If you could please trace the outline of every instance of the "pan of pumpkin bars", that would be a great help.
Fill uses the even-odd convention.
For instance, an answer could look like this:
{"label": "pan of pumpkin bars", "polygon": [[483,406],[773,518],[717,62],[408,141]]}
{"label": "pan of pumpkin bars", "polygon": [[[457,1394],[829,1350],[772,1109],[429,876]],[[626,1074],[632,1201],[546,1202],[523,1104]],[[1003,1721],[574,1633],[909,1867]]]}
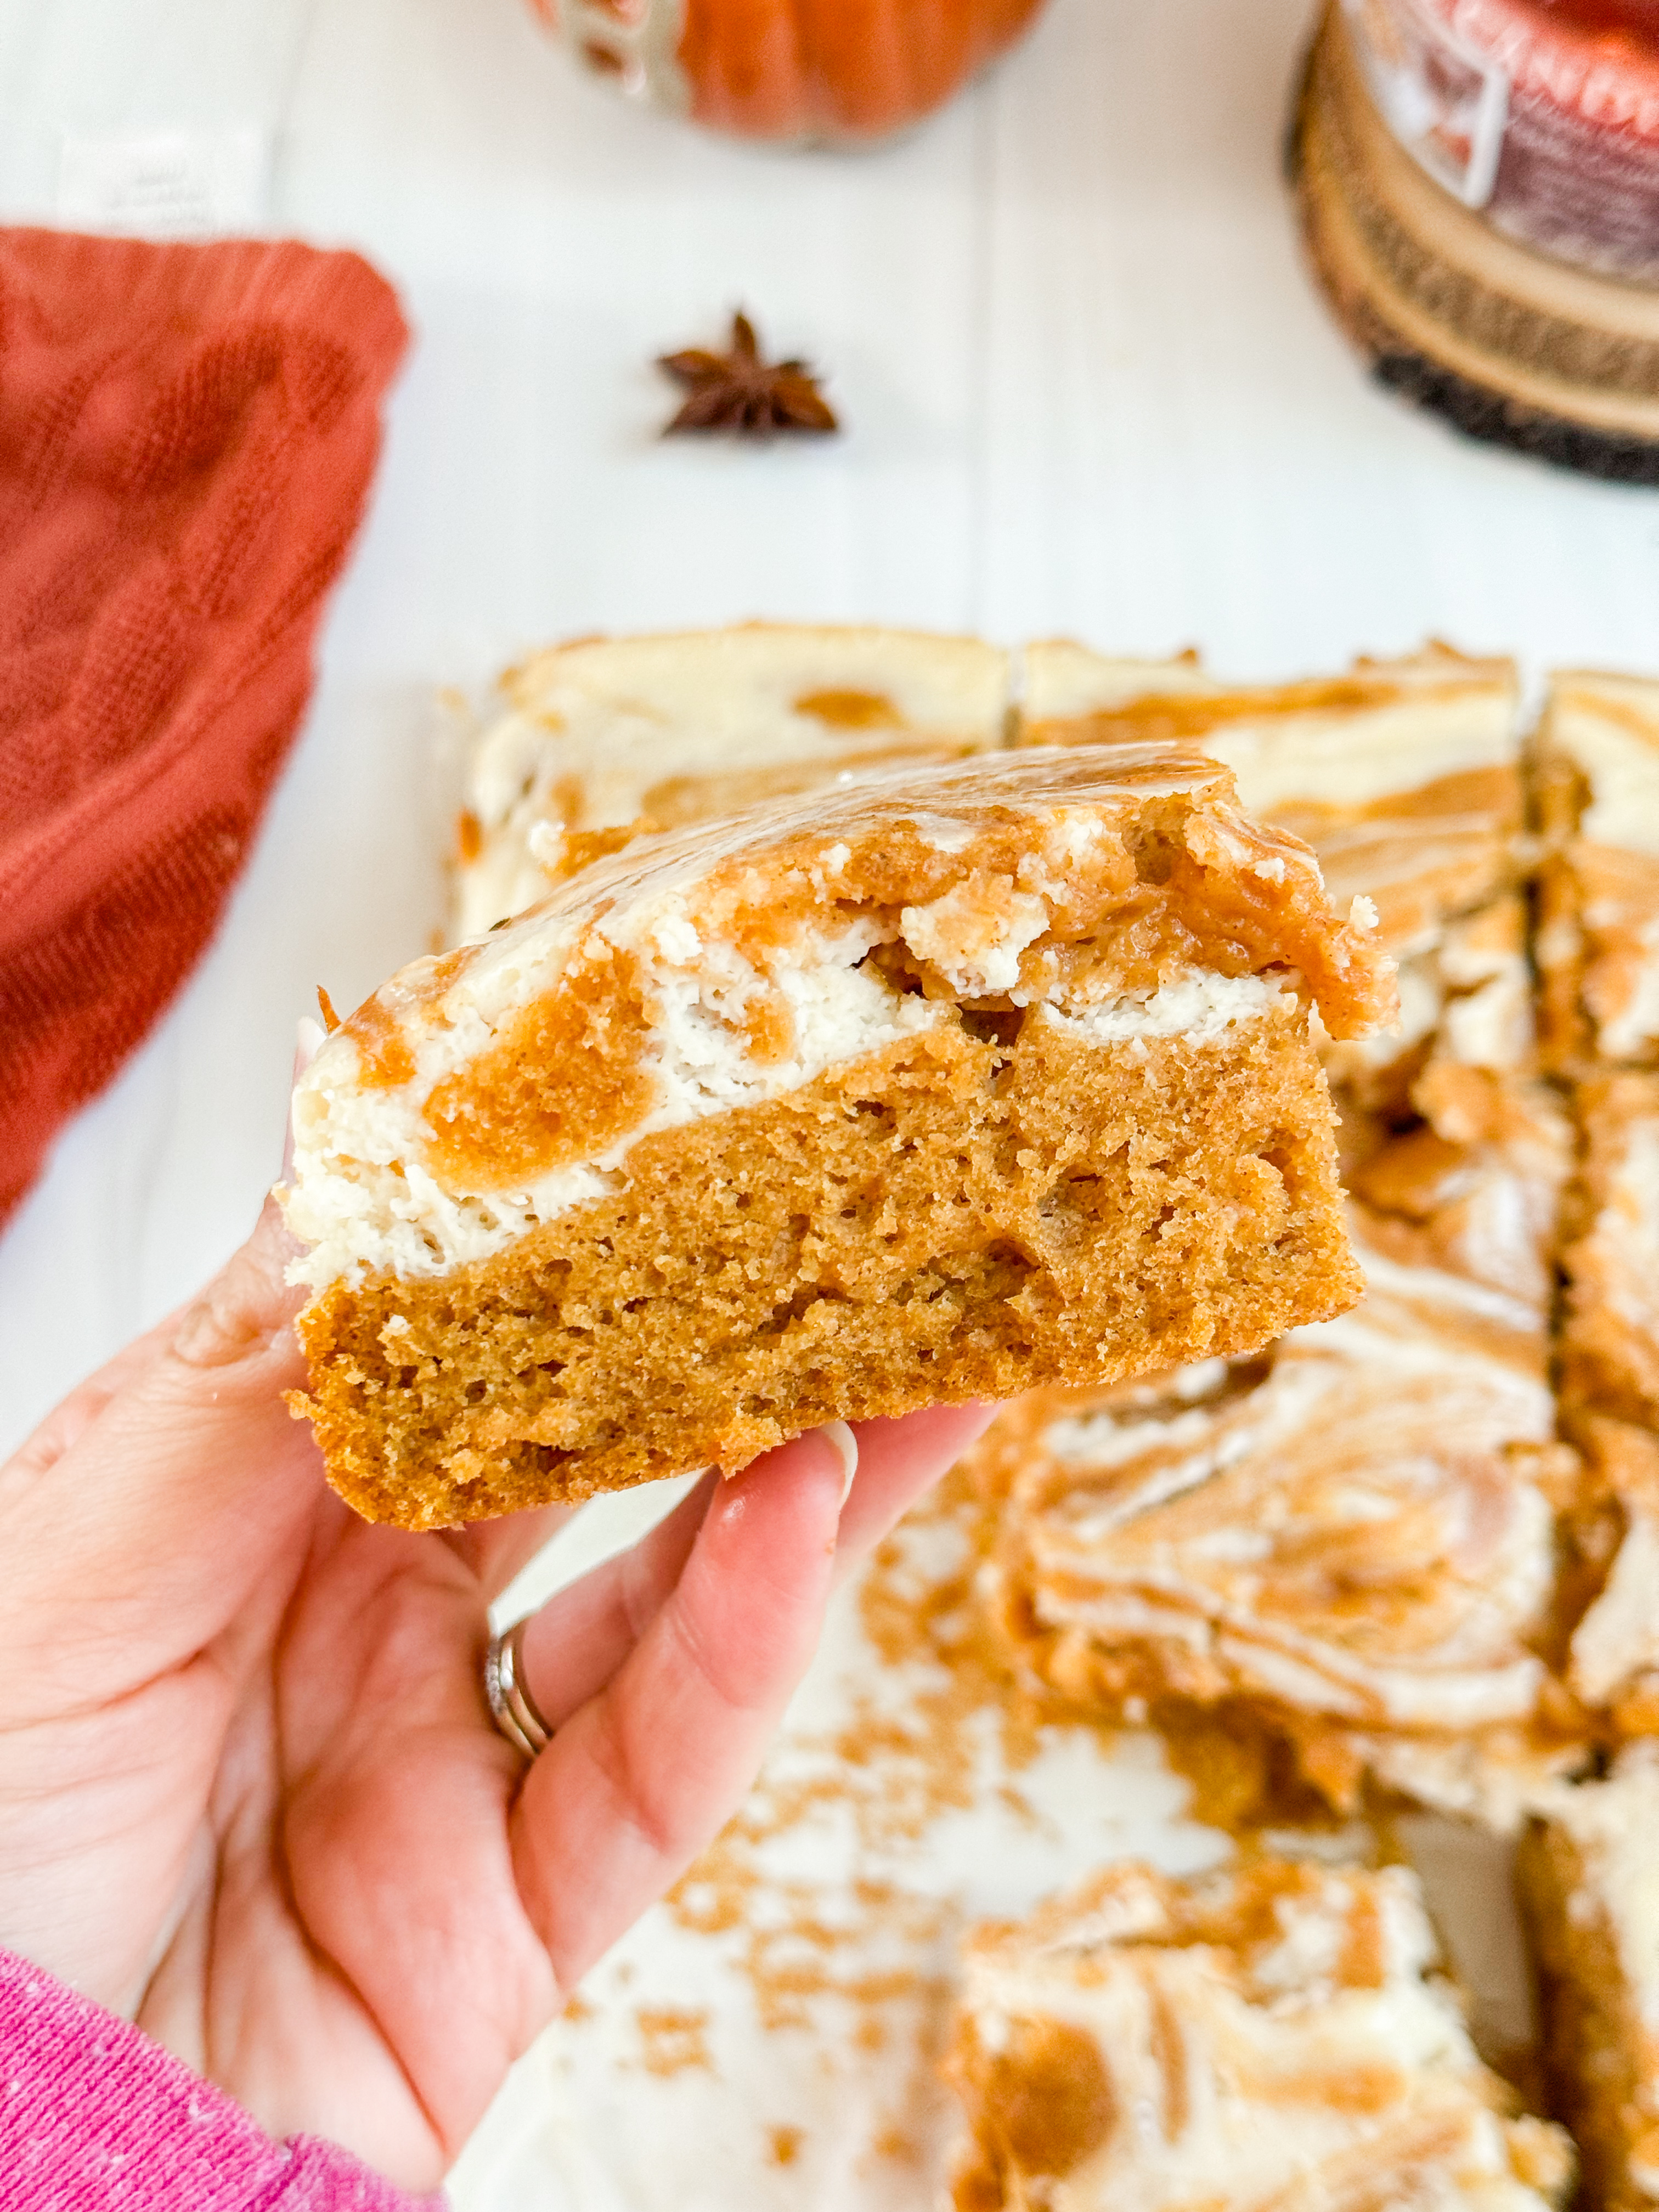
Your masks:
{"label": "pan of pumpkin bars", "polygon": [[431,1528],[550,1501],[589,1501],[507,1602],[520,1611],[657,1516],[702,1468],[732,1472],[804,1429],[970,1398],[1004,1401],[992,1430],[846,1590],[752,1797],[717,1844],[602,1963],[517,2069],[449,2183],[462,2212],[548,2203],[592,2212],[1267,2212],[1659,2204],[1659,1904],[1641,1846],[1659,1797],[1659,1325],[1619,1287],[1658,1277],[1659,1039],[1626,948],[1659,941],[1659,829],[1627,800],[1659,738],[1659,685],[1569,672],[1528,731],[1511,665],[1444,648],[1272,685],[1230,685],[1199,664],[884,630],[756,625],[553,647],[512,670],[472,733],[453,861],[451,949],[407,967],[331,1031],[296,1086],[289,1186],[311,1419],[335,1487],[369,1518]]}

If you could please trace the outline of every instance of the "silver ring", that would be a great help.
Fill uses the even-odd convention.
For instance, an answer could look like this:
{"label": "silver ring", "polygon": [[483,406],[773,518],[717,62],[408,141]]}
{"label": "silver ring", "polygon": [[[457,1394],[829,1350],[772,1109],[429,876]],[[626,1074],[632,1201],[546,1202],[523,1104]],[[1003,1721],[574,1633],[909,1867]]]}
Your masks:
{"label": "silver ring", "polygon": [[484,1668],[484,1686],[492,1717],[500,1733],[528,1759],[533,1760],[551,1740],[552,1734],[531,1699],[521,1677],[521,1639],[531,1616],[527,1616],[501,1634],[492,1636],[487,1649]]}

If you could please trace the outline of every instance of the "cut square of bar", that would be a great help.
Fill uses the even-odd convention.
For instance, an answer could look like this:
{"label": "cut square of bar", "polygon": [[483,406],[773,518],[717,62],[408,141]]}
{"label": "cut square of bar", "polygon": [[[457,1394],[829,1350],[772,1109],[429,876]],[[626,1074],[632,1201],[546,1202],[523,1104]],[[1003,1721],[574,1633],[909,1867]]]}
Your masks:
{"label": "cut square of bar", "polygon": [[[1616,1532],[1601,1543],[1579,1455],[1559,1439],[1550,1381],[1548,1224],[1569,1156],[1561,1115],[1548,1102],[1519,1091],[1506,1100],[1512,1119],[1484,1142],[1450,1146],[1430,1127],[1386,1139],[1352,1168],[1351,1230],[1367,1294],[1347,1316],[1291,1334],[1251,1361],[1213,1361],[1132,1387],[1038,1394],[1002,1413],[977,1452],[983,1480],[1002,1504],[985,1593],[1018,1671],[1100,1718],[1163,1729],[1211,1817],[1247,1826],[1282,1817],[1306,1788],[1346,1813],[1372,1788],[1512,1830],[1541,1787],[1589,1757],[1614,1644],[1621,1678],[1638,1664],[1618,1592],[1597,1612]],[[1649,1555],[1629,1551],[1619,1594]]]}
{"label": "cut square of bar", "polygon": [[1358,1288],[1340,1220],[1330,1103],[1308,1033],[1310,1002],[1337,1036],[1389,1016],[1393,988],[1364,932],[1330,914],[1310,855],[1237,812],[1227,771],[1164,744],[1026,753],[920,774],[896,772],[828,795],[637,842],[582,871],[516,923],[394,977],[330,1038],[296,1088],[290,1225],[309,1249],[294,1273],[313,1293],[297,1325],[310,1361],[310,1413],[336,1486],[368,1516],[438,1525],[715,1464],[730,1470],[806,1427],[1059,1382],[1088,1382],[1254,1347],[1286,1325],[1340,1310]]}
{"label": "cut square of bar", "polygon": [[1632,1073],[1595,1078],[1580,1085],[1575,1097],[1581,1135],[1581,1154],[1561,1263],[1567,1284],[1562,1347],[1563,1387],[1570,1401],[1626,1419],[1659,1428],[1659,1076]]}
{"label": "cut square of bar", "polygon": [[1401,1867],[1371,1870],[1268,1859],[1182,1881],[1132,1863],[1113,1866],[1021,1924],[984,1928],[969,1940],[951,2069],[972,2131],[954,2179],[956,2212],[1538,2212],[1565,2201],[1573,2173],[1572,2148],[1559,2128],[1516,2112],[1511,2092],[1479,2061],[1455,1992],[1437,1972],[1437,1949],[1415,1878]]}
{"label": "cut square of bar", "polygon": [[[1558,1442],[1548,1376],[1547,1291],[1532,1254],[1534,1298],[1472,1273],[1455,1215],[1469,1200],[1524,1218],[1517,1146],[1469,1170],[1486,1188],[1457,1193],[1458,1173],[1438,1176],[1407,1137],[1366,1164],[1401,1210],[1353,1205],[1350,1225],[1367,1281],[1364,1300],[1346,1317],[1290,1334],[1252,1361],[1218,1361],[1103,1393],[1040,1393],[1003,1414],[979,1450],[987,1480],[1005,1499],[987,1589],[1018,1668],[1086,1711],[1121,1723],[1153,1719],[1170,1737],[1212,1816],[1249,1824],[1283,1814],[1273,1796],[1297,1780],[1345,1812],[1357,1807],[1366,1780],[1426,1804],[1511,1827],[1549,1776],[1583,1761],[1584,1724],[1548,1664],[1558,1645],[1558,1522],[1579,1494],[1576,1455]],[[1547,1192],[1558,1171],[1559,1131],[1538,1131],[1538,1176]],[[1501,1274],[1501,1246],[1486,1243],[1491,1273]]]}
{"label": "cut square of bar", "polygon": [[1362,1103],[1395,1109],[1429,1054],[1457,1065],[1521,1073],[1534,1063],[1531,984],[1526,946],[1524,813],[1516,672],[1510,660],[1468,659],[1439,645],[1395,662],[1360,660],[1345,675],[1277,685],[1227,686],[1208,677],[1194,654],[1164,662],[1109,659],[1065,640],[1026,647],[1020,740],[1040,744],[1161,737],[1194,745],[1234,769],[1245,809],[1303,838],[1318,853],[1332,902],[1344,910],[1356,895],[1376,904],[1380,945],[1399,962],[1402,1018],[1398,1029],[1337,1048],[1328,1056],[1329,1072]]}
{"label": "cut square of bar", "polygon": [[869,627],[755,623],[690,633],[580,640],[538,653],[501,678],[505,708],[478,732],[470,751],[454,877],[454,938],[474,936],[542,898],[565,870],[559,831],[575,833],[580,853],[597,833],[641,821],[665,830],[903,763],[944,762],[1000,747],[1008,708],[1008,655],[979,640]]}
{"label": "cut square of bar", "polygon": [[1562,1791],[1522,1841],[1518,1868],[1521,1893],[1539,1972],[1547,2067],[1554,2111],[1570,2125],[1580,2148],[1584,2212],[1645,2212],[1659,2203],[1659,1746],[1642,1744],[1623,1753],[1609,1779]]}
{"label": "cut square of bar", "polygon": [[1546,1046],[1552,1066],[1564,1073],[1659,1066],[1659,680],[1585,671],[1566,671],[1553,675],[1537,741],[1536,781],[1547,849],[1540,881],[1540,914],[1537,948]]}
{"label": "cut square of bar", "polygon": [[988,1481],[1007,1501],[989,1589],[1020,1669],[1111,1719],[1158,1718],[1221,1817],[1273,1817],[1261,1793],[1315,1787],[1332,1804],[1352,1809],[1367,1783],[1512,1827],[1536,1786],[1584,1757],[1589,1720],[1559,1676],[1572,1603],[1557,1573],[1564,1532],[1578,1503],[1579,1462],[1559,1443],[1548,1371],[1555,1219],[1572,1149],[1559,1103],[1535,1078],[1523,920],[1522,803],[1513,670],[1433,650],[1407,663],[1359,665],[1348,678],[1266,691],[1203,690],[1191,661],[1161,690],[1143,665],[1098,664],[1073,647],[1028,655],[1027,728],[1053,731],[1184,726],[1235,763],[1261,807],[1312,837],[1339,896],[1372,898],[1401,966],[1407,1035],[1328,1047],[1366,1300],[1341,1322],[1299,1332],[1249,1363],[1216,1363],[1129,1389],[1045,1397],[1002,1416],[981,1455]]}

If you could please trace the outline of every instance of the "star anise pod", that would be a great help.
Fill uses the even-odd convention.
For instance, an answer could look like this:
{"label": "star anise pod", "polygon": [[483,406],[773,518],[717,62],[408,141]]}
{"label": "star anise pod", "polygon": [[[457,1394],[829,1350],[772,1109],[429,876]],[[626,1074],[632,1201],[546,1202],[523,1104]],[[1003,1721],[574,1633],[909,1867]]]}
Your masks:
{"label": "star anise pod", "polygon": [[769,364],[762,359],[757,335],[749,318],[740,311],[733,315],[729,349],[723,354],[692,348],[660,357],[658,365],[687,390],[688,395],[663,434],[730,431],[739,436],[768,439],[781,432],[825,434],[839,429],[838,418],[819,392],[817,378],[805,362],[796,358]]}

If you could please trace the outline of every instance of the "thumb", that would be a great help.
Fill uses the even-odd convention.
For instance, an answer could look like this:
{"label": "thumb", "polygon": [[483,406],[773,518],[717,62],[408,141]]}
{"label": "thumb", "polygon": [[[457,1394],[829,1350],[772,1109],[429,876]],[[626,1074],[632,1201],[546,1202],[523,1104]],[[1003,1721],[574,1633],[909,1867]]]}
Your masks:
{"label": "thumb", "polygon": [[192,1650],[214,1632],[273,1546],[315,1509],[322,1469],[309,1431],[290,1417],[281,1394],[304,1381],[304,1364],[289,1323],[302,1297],[282,1279],[294,1249],[274,1201],[268,1200],[251,1237],[198,1297],[75,1392],[0,1473],[0,1613],[27,1649],[64,1648],[65,1610],[96,1618],[100,1648],[118,1651],[125,1638],[135,1679],[146,1679],[159,1662],[156,1645]]}

